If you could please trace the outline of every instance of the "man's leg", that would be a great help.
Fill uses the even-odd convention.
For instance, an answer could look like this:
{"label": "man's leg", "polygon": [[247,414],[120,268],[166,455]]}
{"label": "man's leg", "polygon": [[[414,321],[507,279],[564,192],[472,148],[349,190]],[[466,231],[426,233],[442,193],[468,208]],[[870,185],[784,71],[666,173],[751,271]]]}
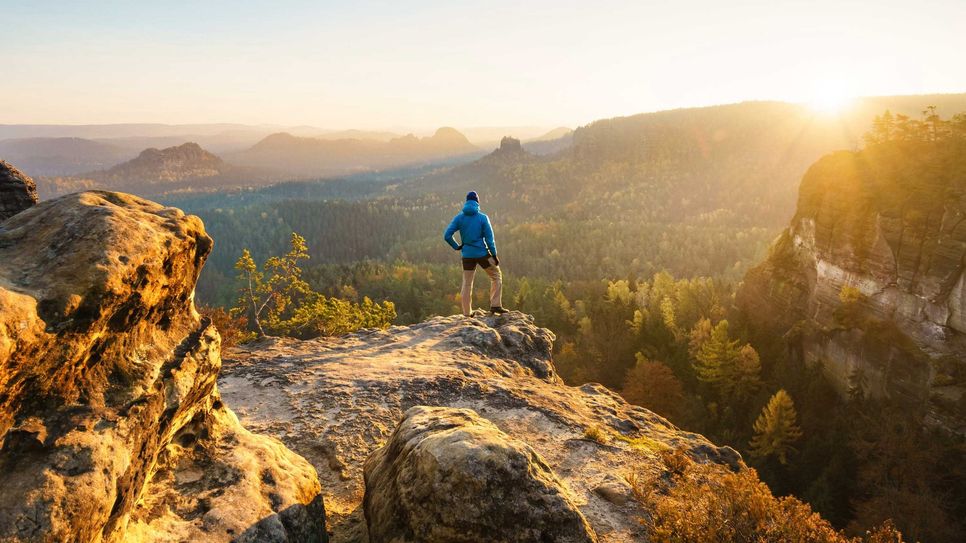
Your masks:
{"label": "man's leg", "polygon": [[502,307],[502,273],[499,267],[500,266],[492,265],[484,269],[490,279],[490,308],[497,308]]}
{"label": "man's leg", "polygon": [[463,315],[468,316],[471,314],[472,308],[472,294],[475,270],[465,270],[464,268],[461,295],[461,302]]}

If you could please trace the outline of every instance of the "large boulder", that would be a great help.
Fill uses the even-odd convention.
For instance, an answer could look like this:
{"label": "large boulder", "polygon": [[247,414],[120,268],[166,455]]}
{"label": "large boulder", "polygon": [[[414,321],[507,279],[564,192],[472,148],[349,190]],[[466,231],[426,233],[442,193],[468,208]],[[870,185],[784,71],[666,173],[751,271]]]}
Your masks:
{"label": "large boulder", "polygon": [[7,162],[0,160],[0,222],[36,204],[38,200],[36,185],[32,179]]}
{"label": "large boulder", "polygon": [[386,445],[373,453],[365,464],[365,490],[364,504],[371,543],[534,542],[584,543],[598,540],[565,488],[541,457],[525,443],[511,438],[470,409],[416,406],[408,410]]}
{"label": "large boulder", "polygon": [[193,306],[194,284],[212,244],[199,218],[123,193],[87,192],[51,200],[21,212],[0,224],[0,489],[0,541],[113,541],[145,539],[159,541],[325,541],[320,482],[313,467],[278,441],[246,432],[221,400],[215,383],[221,366],[220,337],[208,319],[202,319]]}

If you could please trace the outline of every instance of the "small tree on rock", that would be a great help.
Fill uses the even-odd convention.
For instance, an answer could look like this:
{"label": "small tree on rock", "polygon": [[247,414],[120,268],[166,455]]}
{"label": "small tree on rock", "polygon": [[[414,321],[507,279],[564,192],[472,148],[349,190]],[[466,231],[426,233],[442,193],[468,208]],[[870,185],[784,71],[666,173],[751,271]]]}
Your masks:
{"label": "small tree on rock", "polygon": [[275,321],[293,303],[293,299],[303,296],[312,290],[301,278],[301,270],[298,264],[299,260],[309,258],[305,239],[293,231],[291,239],[291,250],[283,256],[271,256],[259,270],[247,248],[234,266],[240,273],[239,298],[233,311],[247,316],[250,330],[261,336],[266,335],[262,320]]}
{"label": "small tree on rock", "polygon": [[324,296],[314,291],[301,277],[300,260],[309,258],[305,238],[294,232],[291,238],[291,250],[283,256],[270,257],[259,270],[248,250],[244,251],[235,266],[239,273],[239,298],[231,313],[246,316],[250,331],[264,337],[267,333],[305,339],[320,336],[340,335],[362,328],[387,327],[396,317],[395,306],[390,302],[376,303],[366,297],[359,303]]}

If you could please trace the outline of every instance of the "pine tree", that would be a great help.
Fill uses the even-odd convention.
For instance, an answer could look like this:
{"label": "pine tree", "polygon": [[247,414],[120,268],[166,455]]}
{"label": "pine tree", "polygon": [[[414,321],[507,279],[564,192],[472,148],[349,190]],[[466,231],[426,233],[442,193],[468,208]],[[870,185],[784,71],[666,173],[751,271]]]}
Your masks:
{"label": "pine tree", "polygon": [[693,359],[697,359],[697,356],[700,352],[704,344],[710,339],[713,328],[710,318],[702,318],[694,325],[689,334],[689,339],[688,352]]}
{"label": "pine tree", "polygon": [[307,283],[301,279],[301,271],[298,261],[309,258],[305,238],[293,232],[291,236],[291,249],[286,255],[269,257],[260,271],[246,248],[234,266],[240,273],[238,278],[239,286],[238,290],[239,296],[233,314],[246,316],[251,330],[261,336],[265,336],[265,326],[273,325],[292,303],[310,291]]}
{"label": "pine tree", "polygon": [[797,415],[792,398],[784,389],[780,389],[771,398],[754,424],[755,434],[750,443],[752,455],[758,457],[776,456],[782,464],[786,464],[788,454],[796,450],[792,445],[802,437],[802,432],[797,423]]}
{"label": "pine tree", "polygon": [[673,335],[678,340],[681,336],[681,332],[677,324],[674,303],[671,298],[666,296],[661,300],[660,307],[663,324]]}
{"label": "pine tree", "polygon": [[738,340],[731,340],[728,334],[728,320],[721,320],[712,330],[709,338],[703,342],[696,355],[696,360],[694,367],[698,379],[711,384],[717,389],[721,388],[723,383],[730,379],[739,355]]}
{"label": "pine tree", "polygon": [[724,319],[712,328],[709,319],[702,319],[693,328],[689,337],[689,351],[695,359],[693,366],[698,379],[711,385],[723,399],[732,400],[741,403],[750,399],[761,386],[760,372],[761,368],[758,352],[748,344],[738,348],[739,341],[731,339],[728,333],[728,322]]}
{"label": "pine tree", "polygon": [[760,358],[756,350],[750,344],[746,344],[739,350],[735,366],[730,381],[735,399],[739,402],[745,402],[751,399],[754,394],[758,391],[762,384],[760,376],[761,370]]}

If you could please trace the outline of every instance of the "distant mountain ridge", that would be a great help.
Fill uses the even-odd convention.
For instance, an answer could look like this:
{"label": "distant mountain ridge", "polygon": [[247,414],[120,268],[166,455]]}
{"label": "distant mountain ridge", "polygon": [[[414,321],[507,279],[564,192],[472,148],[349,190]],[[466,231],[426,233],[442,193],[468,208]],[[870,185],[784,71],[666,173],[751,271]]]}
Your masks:
{"label": "distant mountain ridge", "polygon": [[231,162],[243,165],[265,167],[304,177],[319,177],[374,170],[409,164],[414,164],[451,157],[471,154],[480,151],[465,136],[454,128],[442,127],[431,136],[420,138],[411,134],[382,141],[371,139],[327,139],[319,137],[299,137],[286,132],[271,134],[247,150],[226,156]]}
{"label": "distant mountain ridge", "polygon": [[134,157],[136,152],[116,145],[75,137],[59,137],[55,138],[32,138],[0,140],[0,157],[12,163],[34,176],[72,175],[107,168]]}
{"label": "distant mountain ridge", "polygon": [[38,190],[43,198],[77,191],[95,188],[117,190],[144,195],[153,195],[182,190],[202,191],[268,180],[275,174],[259,169],[239,167],[228,163],[218,156],[204,149],[196,143],[191,142],[163,149],[151,148],[144,150],[135,158],[107,169],[75,176],[38,178]]}

